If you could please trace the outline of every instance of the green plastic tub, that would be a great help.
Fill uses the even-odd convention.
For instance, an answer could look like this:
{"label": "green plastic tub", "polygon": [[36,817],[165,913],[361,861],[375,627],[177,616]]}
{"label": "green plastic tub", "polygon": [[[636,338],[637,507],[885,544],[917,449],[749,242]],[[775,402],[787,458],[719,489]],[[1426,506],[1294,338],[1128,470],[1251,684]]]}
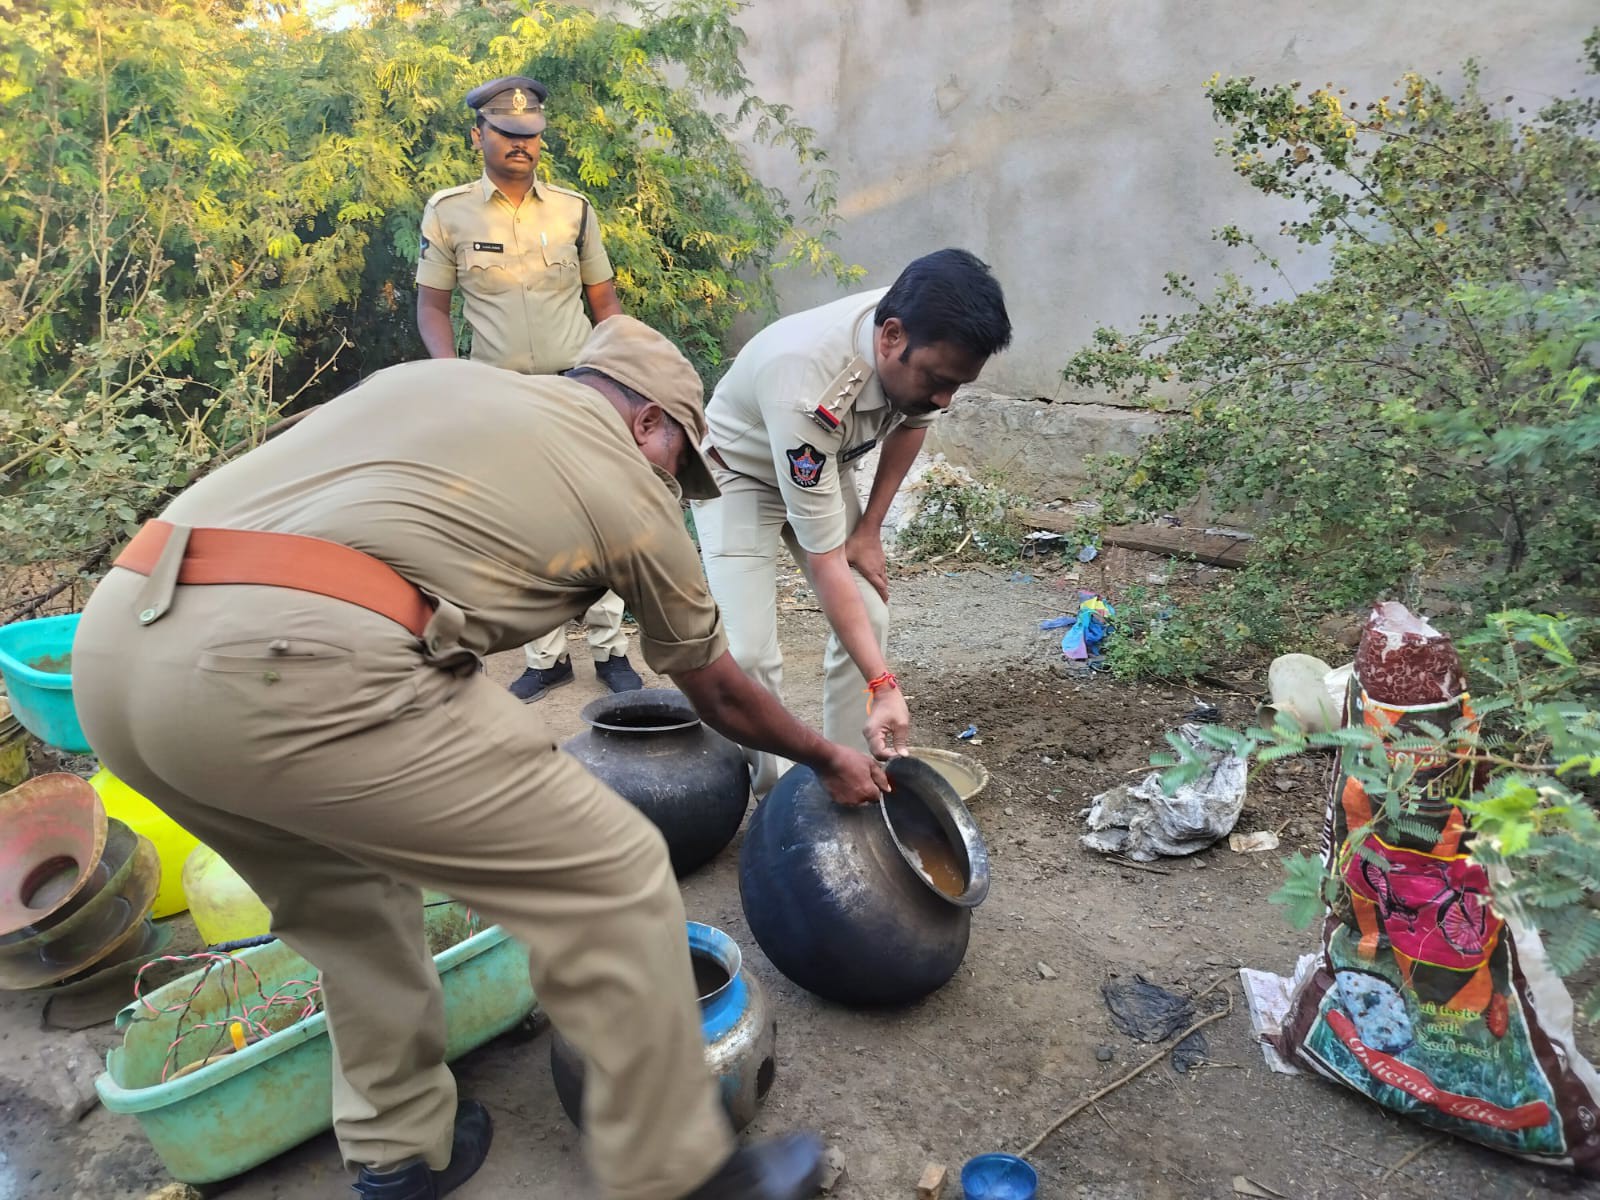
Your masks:
{"label": "green plastic tub", "polygon": [[[125,1033],[122,1047],[112,1049],[95,1086],[107,1110],[135,1117],[173,1179],[196,1184],[224,1180],[258,1165],[331,1127],[331,1048],[324,1014],[319,1012],[179,1078],[161,1082],[161,1071],[175,1030],[176,1013],[155,1017],[137,1002],[119,1012],[115,1025]],[[444,991],[448,1033],[446,1055],[451,1060],[515,1026],[535,1008],[526,951],[495,926],[449,946],[434,956]],[[276,942],[238,953],[260,974],[268,996],[290,980],[313,978],[315,969],[281,942]],[[226,1004],[223,971],[214,971],[192,1006],[192,1021],[221,1019]],[[468,929],[466,910],[457,904],[426,910],[431,941]],[[147,997],[157,1009],[181,1002],[194,987],[198,972],[168,984]],[[203,1033],[177,1065],[203,1057],[211,1042]]]}

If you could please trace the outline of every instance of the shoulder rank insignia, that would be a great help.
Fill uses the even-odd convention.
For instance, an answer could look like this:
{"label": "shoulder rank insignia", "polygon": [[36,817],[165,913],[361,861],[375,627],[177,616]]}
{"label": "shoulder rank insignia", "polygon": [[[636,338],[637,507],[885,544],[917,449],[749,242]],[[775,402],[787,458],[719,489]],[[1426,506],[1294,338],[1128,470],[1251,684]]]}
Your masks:
{"label": "shoulder rank insignia", "polygon": [[828,432],[837,432],[843,424],[843,414],[849,411],[860,391],[871,376],[869,365],[859,356],[855,356],[830,383],[827,391],[809,415],[811,419]]}

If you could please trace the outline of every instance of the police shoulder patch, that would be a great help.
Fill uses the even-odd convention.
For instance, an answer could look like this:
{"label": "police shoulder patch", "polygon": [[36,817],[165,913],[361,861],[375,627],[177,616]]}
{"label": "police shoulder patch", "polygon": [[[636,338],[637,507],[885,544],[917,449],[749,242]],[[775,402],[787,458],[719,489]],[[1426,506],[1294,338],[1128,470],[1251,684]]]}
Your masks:
{"label": "police shoulder patch", "polygon": [[785,453],[790,465],[790,476],[795,485],[802,488],[815,488],[820,480],[822,469],[828,456],[807,442],[795,448],[787,449]]}

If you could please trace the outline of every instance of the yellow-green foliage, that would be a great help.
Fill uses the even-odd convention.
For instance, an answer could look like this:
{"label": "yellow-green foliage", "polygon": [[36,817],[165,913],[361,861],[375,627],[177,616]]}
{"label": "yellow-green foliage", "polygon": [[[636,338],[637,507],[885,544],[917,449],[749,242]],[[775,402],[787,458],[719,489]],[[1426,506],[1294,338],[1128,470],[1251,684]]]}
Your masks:
{"label": "yellow-green foliage", "polygon": [[[413,273],[421,208],[431,192],[478,176],[463,94],[496,74],[529,73],[552,87],[543,173],[589,194],[601,216],[624,307],[677,340],[710,378],[720,368],[725,330],[739,312],[771,304],[774,269],[793,263],[852,277],[827,245],[834,216],[832,181],[809,131],[752,94],[737,57],[743,42],[732,0],[683,0],[636,10],[628,23],[567,4],[370,4],[370,21],[339,31],[318,26],[297,3],[202,0],[47,0],[27,5],[0,1],[0,496],[0,561],[77,560],[122,534],[209,461],[253,442],[283,408],[334,394],[370,371],[423,354],[414,329]],[[800,214],[753,175],[741,145],[757,139],[786,147],[810,183],[810,202]]]}

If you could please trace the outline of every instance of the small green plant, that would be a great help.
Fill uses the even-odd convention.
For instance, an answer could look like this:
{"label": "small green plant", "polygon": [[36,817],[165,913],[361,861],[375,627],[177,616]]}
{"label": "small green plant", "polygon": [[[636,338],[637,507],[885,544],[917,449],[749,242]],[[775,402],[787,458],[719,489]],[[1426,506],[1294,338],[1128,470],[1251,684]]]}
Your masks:
{"label": "small green plant", "polygon": [[1267,576],[1247,576],[1207,592],[1205,603],[1185,604],[1143,585],[1134,585],[1112,597],[1117,612],[1113,636],[1106,642],[1106,655],[1114,674],[1121,678],[1189,679],[1218,666],[1227,666],[1289,639],[1310,636],[1295,616],[1296,607],[1283,584]]}
{"label": "small green plant", "polygon": [[975,482],[947,471],[931,471],[916,487],[917,509],[896,536],[896,548],[902,558],[925,561],[966,555],[998,563],[1009,563],[1020,560],[1028,530],[1020,515],[1026,499],[1008,490],[999,476],[990,474]]}
{"label": "small green plant", "polygon": [[[1557,973],[1570,977],[1600,959],[1600,914],[1588,902],[1600,888],[1600,715],[1600,620],[1511,610],[1491,615],[1483,629],[1462,640],[1477,723],[1464,717],[1447,729],[1432,727],[1387,741],[1365,726],[1309,736],[1286,717],[1269,730],[1204,729],[1207,745],[1267,763],[1316,748],[1339,749],[1345,771],[1359,781],[1373,804],[1374,816],[1405,830],[1413,827],[1425,801],[1447,798],[1461,809],[1473,834],[1471,857],[1489,869],[1496,909],[1538,929]],[[1339,895],[1342,876],[1329,873],[1323,860],[1300,854],[1286,860],[1287,880],[1275,897],[1298,927],[1314,922]],[[1169,733],[1174,754],[1153,757],[1168,791],[1195,778],[1206,768],[1207,756]],[[1411,755],[1450,763],[1442,782],[1420,785]],[[1356,853],[1371,827],[1352,830],[1336,859]],[[1586,1020],[1600,1020],[1599,986],[1583,1002]]]}

